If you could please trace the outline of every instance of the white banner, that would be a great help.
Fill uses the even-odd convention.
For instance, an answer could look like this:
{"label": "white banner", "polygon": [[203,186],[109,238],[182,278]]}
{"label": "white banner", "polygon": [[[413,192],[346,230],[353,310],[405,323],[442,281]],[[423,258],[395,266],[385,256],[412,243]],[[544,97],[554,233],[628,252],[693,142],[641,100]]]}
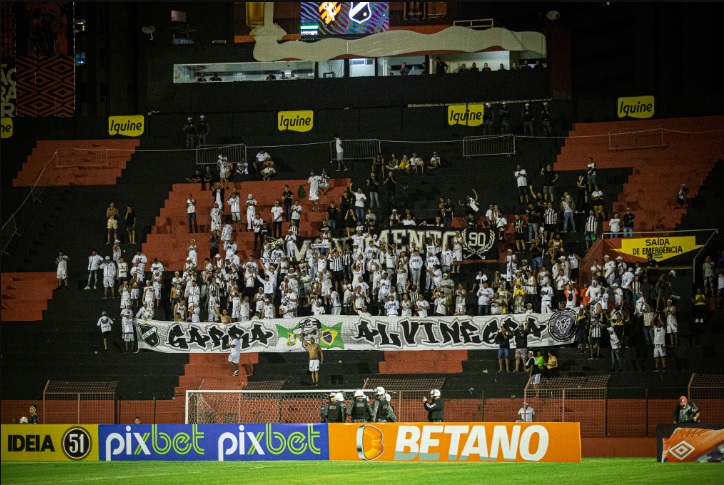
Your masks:
{"label": "white banner", "polygon": [[229,341],[239,337],[242,352],[277,352],[304,351],[299,337],[303,334],[308,338],[313,337],[324,350],[411,350],[480,349],[498,349],[493,337],[502,324],[510,332],[510,348],[516,347],[511,332],[521,324],[529,323],[528,347],[545,347],[570,344],[574,341],[577,321],[574,311],[561,311],[550,314],[515,314],[478,317],[458,316],[421,318],[371,317],[332,315],[286,319],[254,320],[229,324],[172,322],[151,320],[135,322],[140,348],[162,352],[199,353],[229,353]]}

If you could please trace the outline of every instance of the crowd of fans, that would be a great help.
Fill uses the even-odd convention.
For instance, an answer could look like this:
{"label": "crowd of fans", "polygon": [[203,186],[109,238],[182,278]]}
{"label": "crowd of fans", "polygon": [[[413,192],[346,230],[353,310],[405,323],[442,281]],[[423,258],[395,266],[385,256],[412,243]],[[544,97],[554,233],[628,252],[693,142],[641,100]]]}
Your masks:
{"label": "crowd of fans", "polygon": [[[671,290],[675,272],[662,271],[651,255],[646,263],[630,264],[607,255],[593,262],[590,281],[579,281],[581,255],[567,249],[561,233],[577,232],[574,214],[587,214],[584,231],[587,247],[602,234],[602,222],[607,217],[593,159],[589,159],[586,172],[578,178],[576,197],[558,193],[558,177],[549,164],[540,169],[541,188],[535,189],[524,169],[518,166],[513,175],[517,185],[516,211],[510,224],[495,203],[483,212],[476,192],[457,204],[441,196],[435,220],[420,219],[409,209],[397,209],[395,195],[397,179],[440,169],[442,162],[435,151],[427,162],[413,152],[411,157],[376,157],[363,187],[349,186],[338,199],[329,196],[330,178],[326,171],[311,172],[307,182],[309,210],[327,212],[317,237],[304,253],[299,253],[298,242],[303,206],[288,185],[267,214],[261,212],[252,193],[243,201],[240,193],[226,184],[237,175],[249,175],[247,163],[233,164],[220,155],[216,170],[207,165],[203,176],[197,171],[189,180],[211,191],[215,204],[209,215],[211,246],[208,256],[199,255],[196,240],[190,238],[185,266],[168,280],[162,263],[155,257],[152,262],[139,250],[126,262],[117,235],[119,212],[111,202],[106,212],[109,245],[114,240],[110,256],[101,256],[94,250],[89,257],[87,290],[97,288],[102,273],[103,298],[118,298],[129,327],[134,316],[195,322],[243,321],[255,318],[291,318],[296,316],[331,314],[397,316],[494,315],[569,310],[577,314],[577,345],[590,359],[601,357],[601,346],[610,348],[612,368],[621,368],[624,349],[632,347],[642,360],[653,347],[657,369],[665,370],[665,347],[678,345],[677,297]],[[423,244],[386,242],[378,235],[388,227],[425,225],[451,227],[464,215],[465,226],[494,229],[505,250],[504,269],[479,272],[471,279],[461,272],[465,239],[458,229],[450,244],[429,236]],[[706,260],[704,296],[724,293],[724,257],[716,263]],[[614,213],[608,223],[612,236],[632,237],[634,216],[628,210],[622,219]],[[240,259],[235,232],[254,231],[254,243],[245,262]],[[257,155],[251,169],[266,179],[265,170],[273,166],[272,156],[262,149]],[[194,197],[187,199],[188,232],[198,232]],[[129,206],[124,217],[130,243],[135,243],[135,214]],[[692,334],[699,339],[705,316],[698,314],[691,325]],[[516,356],[517,371],[527,356]],[[67,257],[58,263],[67,266]],[[703,303],[695,297],[694,306]],[[510,228],[513,238],[505,237]]]}

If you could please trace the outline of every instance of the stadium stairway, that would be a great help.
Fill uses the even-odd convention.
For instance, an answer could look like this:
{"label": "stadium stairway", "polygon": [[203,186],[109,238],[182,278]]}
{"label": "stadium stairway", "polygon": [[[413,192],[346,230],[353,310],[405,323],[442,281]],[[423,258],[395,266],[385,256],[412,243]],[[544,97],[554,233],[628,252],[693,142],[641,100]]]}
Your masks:
{"label": "stadium stairway", "polygon": [[681,229],[694,229],[707,228],[718,229],[719,234],[724,234],[724,219],[719,211],[710,209],[724,207],[724,169],[724,161],[718,160],[713,169],[705,180],[696,197],[690,200],[690,207],[681,225]]}
{"label": "stadium stairway", "polygon": [[98,185],[114,185],[134,152],[140,143],[138,139],[111,139],[107,140],[39,140],[17,176],[12,182],[15,187],[32,186],[45,166],[48,173],[44,173],[40,185],[59,186]]}
{"label": "stadium stairway", "polygon": [[30,272],[22,272],[20,273],[2,273],[2,321],[38,321],[42,319],[43,312],[47,307],[47,303],[58,283],[56,273]]}
{"label": "stadium stairway", "polygon": [[[200,185],[195,183],[174,184],[152,230],[143,246],[143,251],[149,258],[153,255],[163,256],[163,262],[167,270],[182,270],[188,256],[188,249],[191,239],[195,239],[198,247],[199,270],[203,268],[203,261],[210,253],[210,212],[213,205],[211,190],[202,191]],[[270,222],[270,210],[276,200],[280,200],[286,184],[295,194],[301,180],[274,180],[270,181],[230,182],[224,196],[227,200],[232,187],[239,191],[242,210],[242,221],[239,225],[240,230],[235,231],[235,239],[238,245],[240,259],[244,261],[253,254],[253,246],[254,232],[247,230],[245,203],[247,194],[251,193],[257,201],[257,213]],[[330,179],[331,188],[326,195],[320,195],[320,203],[324,211],[313,212],[308,197],[301,199],[302,211],[299,235],[303,237],[317,237],[323,221],[326,217],[326,208],[331,200],[337,201],[349,185],[349,179]],[[199,233],[189,233],[186,211],[186,203],[190,193],[197,201],[197,221],[199,225]],[[224,223],[231,220],[228,203],[224,200]],[[284,237],[288,232],[289,224],[285,221],[281,230]]]}
{"label": "stadium stairway", "polygon": [[258,353],[242,353],[240,357],[238,377],[233,376],[232,367],[228,360],[228,354],[212,354],[190,353],[189,361],[184,367],[184,372],[179,379],[179,383],[174,392],[176,396],[185,396],[185,390],[211,389],[240,390],[248,381],[248,377],[253,373],[253,367],[258,361]]}
{"label": "stadium stairway", "polygon": [[433,350],[426,350],[424,351],[405,352],[395,351],[388,351],[384,352],[384,361],[379,363],[380,374],[428,374],[432,368],[437,374],[451,374],[463,372],[463,363],[468,357],[468,351],[464,350],[450,350],[442,352]]}
{"label": "stadium stairway", "polygon": [[[592,157],[598,169],[632,167],[633,172],[610,210],[624,214],[626,207],[630,207],[636,216],[636,231],[655,231],[676,229],[686,211],[677,207],[675,201],[680,184],[686,184],[689,189],[689,198],[696,197],[701,186],[717,160],[724,159],[724,116],[712,116],[710,117],[665,119],[600,123],[583,123],[575,124],[555,165],[557,172],[570,171],[585,174],[588,157]],[[605,194],[608,189],[604,183],[601,188]],[[623,148],[611,150],[610,146]],[[603,230],[608,230],[607,220]]]}

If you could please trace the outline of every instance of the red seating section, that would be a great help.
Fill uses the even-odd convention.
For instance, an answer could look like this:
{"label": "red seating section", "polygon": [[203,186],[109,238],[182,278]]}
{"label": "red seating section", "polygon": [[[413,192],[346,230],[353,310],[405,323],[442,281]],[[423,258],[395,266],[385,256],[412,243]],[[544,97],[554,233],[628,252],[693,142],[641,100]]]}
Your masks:
{"label": "red seating section", "polygon": [[[701,186],[717,160],[724,159],[724,115],[711,117],[664,119],[602,123],[579,123],[575,124],[556,162],[556,171],[572,170],[585,175],[588,157],[593,157],[598,169],[633,167],[633,173],[629,178],[612,209],[623,215],[627,206],[631,208],[636,217],[635,231],[649,231],[672,230],[679,225],[686,210],[676,208],[675,199],[681,183],[688,185],[690,198],[696,197]],[[663,147],[625,150],[609,150],[609,133],[651,130],[663,128]],[[613,142],[622,139],[614,136]],[[609,230],[607,222],[603,230]],[[606,186],[602,190],[606,194]]]}
{"label": "red seating section", "polygon": [[[46,163],[48,163],[46,170],[40,185],[49,186],[96,185],[114,185],[134,152],[141,142],[137,139],[111,139],[107,140],[39,140],[18,175],[13,181],[13,187],[32,186]],[[92,149],[94,154],[92,158],[88,153],[81,151],[74,152],[73,148],[82,149]],[[89,166],[58,166],[60,165],[75,165],[84,163]],[[58,151],[60,156],[51,161]],[[105,153],[101,153],[105,149]]]}
{"label": "red seating section", "polygon": [[[167,270],[182,270],[188,254],[188,249],[191,239],[195,239],[198,247],[199,268],[203,267],[203,259],[209,256],[210,238],[210,212],[213,206],[212,191],[202,191],[199,184],[174,184],[152,230],[143,246],[143,252],[151,261],[155,256],[162,262]],[[242,262],[247,260],[253,248],[253,232],[247,231],[245,201],[250,192],[257,201],[257,214],[261,214],[267,221],[271,220],[270,208],[276,200],[280,200],[285,185],[289,185],[291,191],[296,195],[299,184],[304,182],[297,180],[278,180],[229,183],[224,196],[227,200],[233,186],[240,192],[242,211],[242,220],[244,224],[240,224],[240,231],[235,231],[234,235]],[[320,206],[323,212],[312,212],[310,203],[307,197],[300,200],[302,207],[300,236],[309,237],[317,237],[323,220],[327,218],[326,208],[332,199],[337,202],[350,183],[349,179],[333,179],[329,181],[331,187],[326,195],[320,195]],[[190,193],[196,200],[197,221],[199,225],[199,233],[189,234],[185,204]],[[228,203],[224,200],[224,216],[230,215]],[[289,223],[283,222],[283,235],[287,234]]]}
{"label": "red seating section", "polygon": [[437,374],[453,374],[462,372],[462,362],[468,359],[468,355],[466,350],[449,350],[443,351],[427,350],[425,351],[414,351],[410,352],[388,351],[384,352],[384,361],[379,363],[380,374],[429,374],[433,372]]}
{"label": "red seating section", "polygon": [[47,309],[48,301],[53,296],[53,290],[57,287],[58,281],[55,273],[35,272],[28,272],[24,273],[2,273],[2,321],[38,321],[42,320],[43,311]]}

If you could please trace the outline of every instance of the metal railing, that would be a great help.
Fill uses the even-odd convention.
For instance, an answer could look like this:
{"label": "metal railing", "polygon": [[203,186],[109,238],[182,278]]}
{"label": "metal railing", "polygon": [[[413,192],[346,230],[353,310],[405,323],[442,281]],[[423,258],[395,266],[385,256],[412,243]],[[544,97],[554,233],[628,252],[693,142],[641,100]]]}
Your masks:
{"label": "metal railing", "polygon": [[232,145],[200,145],[195,149],[196,163],[198,165],[216,165],[220,155],[226,157],[229,162],[238,163],[245,159],[247,154],[247,146],[244,144],[236,144]]}
{"label": "metal railing", "polygon": [[[345,140],[342,140],[343,154],[343,160],[373,160],[381,151],[381,143],[379,139],[349,139]],[[329,143],[330,149],[330,160],[337,161],[336,143],[333,141]]]}
{"label": "metal railing", "polygon": [[613,130],[609,131],[609,151],[620,150],[633,150],[638,149],[661,148],[665,146],[664,128],[653,128],[655,129],[633,131],[619,130]]}
{"label": "metal railing", "polygon": [[471,136],[463,138],[463,158],[469,158],[483,156],[489,156],[512,155],[516,154],[516,147],[515,136],[511,134],[505,134],[503,135],[479,136]]}

